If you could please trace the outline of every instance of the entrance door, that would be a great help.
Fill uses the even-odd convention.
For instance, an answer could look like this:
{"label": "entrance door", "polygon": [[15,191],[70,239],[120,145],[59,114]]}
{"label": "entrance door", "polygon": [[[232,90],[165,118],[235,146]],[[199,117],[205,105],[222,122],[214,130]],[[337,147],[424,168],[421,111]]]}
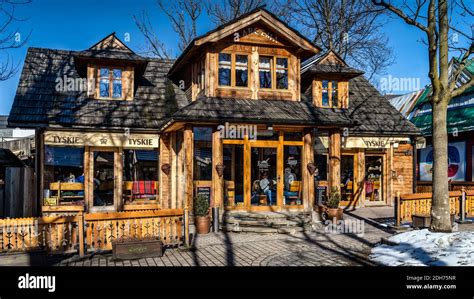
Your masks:
{"label": "entrance door", "polygon": [[112,211],[117,210],[119,194],[118,190],[120,189],[117,182],[122,182],[118,175],[121,175],[120,170],[121,162],[119,159],[118,151],[116,149],[94,148],[91,151],[91,159],[90,163],[91,171],[90,184],[91,188],[92,202],[91,210],[96,211]]}
{"label": "entrance door", "polygon": [[282,195],[278,194],[280,189],[279,187],[281,179],[281,175],[278,171],[278,162],[283,158],[279,156],[277,146],[264,146],[260,147],[251,145],[250,163],[251,167],[250,171],[251,177],[250,182],[251,184],[250,189],[251,191],[250,206],[277,206]]}
{"label": "entrance door", "polygon": [[341,199],[340,206],[349,206],[354,199],[354,192],[355,186],[354,181],[354,177],[356,167],[355,163],[356,159],[354,154],[343,154],[341,157]]}
{"label": "entrance door", "polygon": [[365,196],[366,204],[381,204],[385,203],[384,196],[384,179],[383,175],[384,171],[384,155],[366,155],[365,160]]}

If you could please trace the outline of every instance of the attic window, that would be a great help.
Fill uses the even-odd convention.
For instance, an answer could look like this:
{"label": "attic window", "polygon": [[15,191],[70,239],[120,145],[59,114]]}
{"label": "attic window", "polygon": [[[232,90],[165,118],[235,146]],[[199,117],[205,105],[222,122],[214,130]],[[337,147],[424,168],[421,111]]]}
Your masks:
{"label": "attic window", "polygon": [[249,63],[248,55],[233,54],[227,53],[220,53],[219,56],[218,83],[221,87],[225,86],[230,87],[248,87],[248,68],[249,70],[248,61]]}
{"label": "attic window", "polygon": [[323,80],[322,83],[322,92],[321,105],[324,107],[337,107],[339,106],[338,93],[338,83],[337,81],[333,81]]}
{"label": "attic window", "polygon": [[122,68],[116,68],[100,67],[99,72],[99,98],[108,98],[119,99],[123,98],[122,79]]}
{"label": "attic window", "polygon": [[269,89],[288,89],[288,58],[282,57],[277,57],[261,56],[259,59],[259,74],[260,88]]}

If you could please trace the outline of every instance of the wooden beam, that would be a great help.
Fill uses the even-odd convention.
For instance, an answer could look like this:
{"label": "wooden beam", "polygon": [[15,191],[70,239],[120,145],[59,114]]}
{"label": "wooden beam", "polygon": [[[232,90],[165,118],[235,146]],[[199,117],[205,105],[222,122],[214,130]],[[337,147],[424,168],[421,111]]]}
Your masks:
{"label": "wooden beam", "polygon": [[189,210],[192,209],[193,191],[193,131],[191,125],[186,125],[185,127],[183,139],[184,139],[183,145],[185,153],[184,166],[185,190],[184,203],[185,225],[185,244],[189,246]]}
{"label": "wooden beam", "polygon": [[163,134],[160,139],[160,148],[159,146],[160,154],[159,156],[160,160],[160,189],[159,187],[160,193],[160,204],[163,209],[167,209],[170,208],[171,185],[170,183],[172,168],[170,173],[166,174],[161,168],[163,165],[167,164],[171,166],[171,155],[170,134]]}
{"label": "wooden beam", "polygon": [[303,144],[302,167],[302,178],[303,190],[302,188],[303,205],[305,210],[310,211],[312,210],[314,206],[315,194],[314,177],[309,171],[307,165],[310,163],[314,163],[314,151],[312,129],[304,129],[303,141],[304,145]]}
{"label": "wooden beam", "polygon": [[223,205],[224,176],[219,176],[216,169],[217,165],[224,165],[223,156],[223,148],[222,141],[220,137],[220,131],[215,130],[212,134],[212,189],[211,193],[213,198],[212,203],[212,207],[222,207]]}
{"label": "wooden beam", "polygon": [[341,175],[340,171],[341,157],[341,136],[339,130],[334,129],[330,131],[329,142],[329,161],[330,159],[329,168],[329,192],[335,186],[338,190],[340,189]]}

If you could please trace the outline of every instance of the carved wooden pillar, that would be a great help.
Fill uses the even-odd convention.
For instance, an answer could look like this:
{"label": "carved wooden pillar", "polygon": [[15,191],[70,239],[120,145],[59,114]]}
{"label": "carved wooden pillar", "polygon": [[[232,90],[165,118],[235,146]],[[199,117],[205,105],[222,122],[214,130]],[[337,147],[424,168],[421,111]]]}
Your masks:
{"label": "carved wooden pillar", "polygon": [[171,146],[169,133],[161,135],[160,140],[160,148],[159,146],[160,154],[159,156],[160,160],[160,182],[159,182],[160,200],[161,208],[165,209],[170,208],[171,188]]}
{"label": "carved wooden pillar", "polygon": [[329,132],[329,173],[329,192],[334,187],[340,188],[341,176],[340,172],[341,156],[341,135],[339,129],[334,129]]}
{"label": "carved wooden pillar", "polygon": [[223,203],[224,175],[223,177],[223,147],[222,140],[220,137],[220,131],[215,130],[212,135],[212,189],[211,193],[213,198],[212,199],[212,207],[221,207]]}
{"label": "carved wooden pillar", "polygon": [[311,166],[309,168],[307,164],[314,164],[314,145],[312,131],[308,129],[304,131],[303,143],[304,142],[303,146],[302,169],[303,174],[302,177],[302,182],[303,186],[302,193],[304,209],[310,211],[313,209],[315,196],[314,178],[312,173],[310,172]]}

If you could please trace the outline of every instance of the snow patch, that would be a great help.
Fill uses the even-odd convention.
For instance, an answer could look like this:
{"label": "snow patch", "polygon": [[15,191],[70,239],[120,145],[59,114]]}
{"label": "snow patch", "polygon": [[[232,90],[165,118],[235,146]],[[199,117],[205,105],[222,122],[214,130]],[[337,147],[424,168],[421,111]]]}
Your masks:
{"label": "snow patch", "polygon": [[396,246],[382,245],[373,248],[370,257],[371,260],[377,263],[388,266],[474,266],[474,232],[433,233],[426,229],[406,232],[395,235],[388,239],[397,244]]}

